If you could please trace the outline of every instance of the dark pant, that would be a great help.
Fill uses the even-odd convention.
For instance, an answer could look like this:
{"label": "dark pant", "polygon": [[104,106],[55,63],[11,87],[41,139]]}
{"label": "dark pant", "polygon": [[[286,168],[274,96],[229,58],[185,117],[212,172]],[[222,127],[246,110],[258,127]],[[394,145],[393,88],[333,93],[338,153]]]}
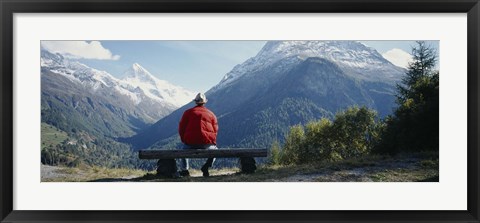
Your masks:
{"label": "dark pant", "polygon": [[[181,149],[219,149],[215,146],[217,145],[210,144],[204,145],[190,145],[184,144],[183,148]],[[180,171],[189,169],[189,159],[183,158],[181,158],[180,161]],[[215,160],[215,158],[208,158],[205,164],[205,166],[210,167],[208,168],[212,167]]]}

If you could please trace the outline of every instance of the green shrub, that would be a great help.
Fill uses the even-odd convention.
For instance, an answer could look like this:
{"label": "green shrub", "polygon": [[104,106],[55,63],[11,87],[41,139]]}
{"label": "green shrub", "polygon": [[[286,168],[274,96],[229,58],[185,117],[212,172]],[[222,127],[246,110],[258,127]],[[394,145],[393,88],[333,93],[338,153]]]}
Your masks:
{"label": "green shrub", "polygon": [[292,127],[291,127],[286,139],[286,141],[282,151],[281,159],[281,163],[287,165],[295,164],[299,162],[301,156],[300,151],[304,144],[305,137],[305,133],[302,125],[296,125]]}
{"label": "green shrub", "polygon": [[355,106],[347,109],[344,111],[337,113],[333,122],[325,118],[320,120],[307,123],[304,127],[300,125],[292,126],[286,138],[283,148],[280,153],[280,163],[285,165],[317,162],[326,160],[333,161],[341,160],[346,158],[357,157],[369,154],[373,147],[378,143],[380,135],[380,131],[383,127],[383,124],[376,121],[376,112],[365,107],[360,108]]}
{"label": "green shrub", "polygon": [[271,165],[279,165],[281,162],[281,151],[280,144],[277,142],[279,141],[274,141],[271,146],[270,151],[268,163]]}
{"label": "green shrub", "polygon": [[334,147],[336,152],[343,158],[357,157],[366,154],[370,152],[375,141],[379,134],[378,132],[378,124],[375,120],[377,115],[376,112],[365,107],[360,108],[358,107],[351,107],[344,111],[336,114],[331,133]]}

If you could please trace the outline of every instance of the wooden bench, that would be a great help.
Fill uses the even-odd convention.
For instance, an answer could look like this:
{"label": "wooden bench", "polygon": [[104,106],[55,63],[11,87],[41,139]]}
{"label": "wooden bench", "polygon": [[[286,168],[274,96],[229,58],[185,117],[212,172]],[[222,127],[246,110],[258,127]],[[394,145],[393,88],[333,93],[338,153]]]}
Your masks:
{"label": "wooden bench", "polygon": [[213,150],[201,149],[187,149],[165,150],[139,150],[139,159],[158,159],[157,175],[162,176],[169,177],[177,171],[175,159],[182,158],[227,158],[238,157],[240,161],[240,168],[243,173],[253,173],[256,169],[256,163],[254,157],[267,157],[267,149],[234,148],[236,149],[217,149]]}

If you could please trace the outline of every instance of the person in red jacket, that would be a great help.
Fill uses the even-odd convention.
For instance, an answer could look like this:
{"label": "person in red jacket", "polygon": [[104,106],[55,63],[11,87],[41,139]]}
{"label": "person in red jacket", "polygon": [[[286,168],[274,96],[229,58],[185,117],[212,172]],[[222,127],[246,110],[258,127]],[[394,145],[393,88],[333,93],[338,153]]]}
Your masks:
{"label": "person in red jacket", "polygon": [[[183,149],[217,149],[216,144],[216,139],[218,131],[218,126],[217,119],[214,113],[205,107],[207,100],[206,96],[202,93],[198,93],[194,100],[196,106],[185,111],[179,124],[179,133],[181,140],[184,145]],[[188,159],[181,159],[181,166],[179,174],[182,176],[189,176],[188,167],[189,169]],[[209,175],[208,169],[213,165],[215,158],[209,158],[205,164],[201,168],[204,177],[208,177]]]}

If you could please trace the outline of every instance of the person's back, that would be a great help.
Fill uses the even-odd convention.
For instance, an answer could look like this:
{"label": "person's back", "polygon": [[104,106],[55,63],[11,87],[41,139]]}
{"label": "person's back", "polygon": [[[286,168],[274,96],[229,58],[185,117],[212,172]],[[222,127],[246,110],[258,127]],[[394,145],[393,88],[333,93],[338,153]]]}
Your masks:
{"label": "person's back", "polygon": [[[218,129],[218,125],[216,116],[204,106],[207,101],[205,94],[199,93],[194,100],[196,104],[196,106],[185,111],[179,124],[179,133],[181,140],[184,144],[183,149],[217,149],[216,144],[216,140]],[[181,159],[181,171],[179,172],[181,176],[189,176],[188,167],[188,159]],[[215,159],[210,157],[202,167],[203,176],[209,176],[208,169],[212,166]]]}
{"label": "person's back", "polygon": [[212,112],[202,105],[198,105],[193,108],[186,110],[183,115],[179,125],[179,134],[183,143],[191,146],[198,145],[204,145],[209,144],[216,145],[216,139],[218,128],[217,120],[215,116]]}

